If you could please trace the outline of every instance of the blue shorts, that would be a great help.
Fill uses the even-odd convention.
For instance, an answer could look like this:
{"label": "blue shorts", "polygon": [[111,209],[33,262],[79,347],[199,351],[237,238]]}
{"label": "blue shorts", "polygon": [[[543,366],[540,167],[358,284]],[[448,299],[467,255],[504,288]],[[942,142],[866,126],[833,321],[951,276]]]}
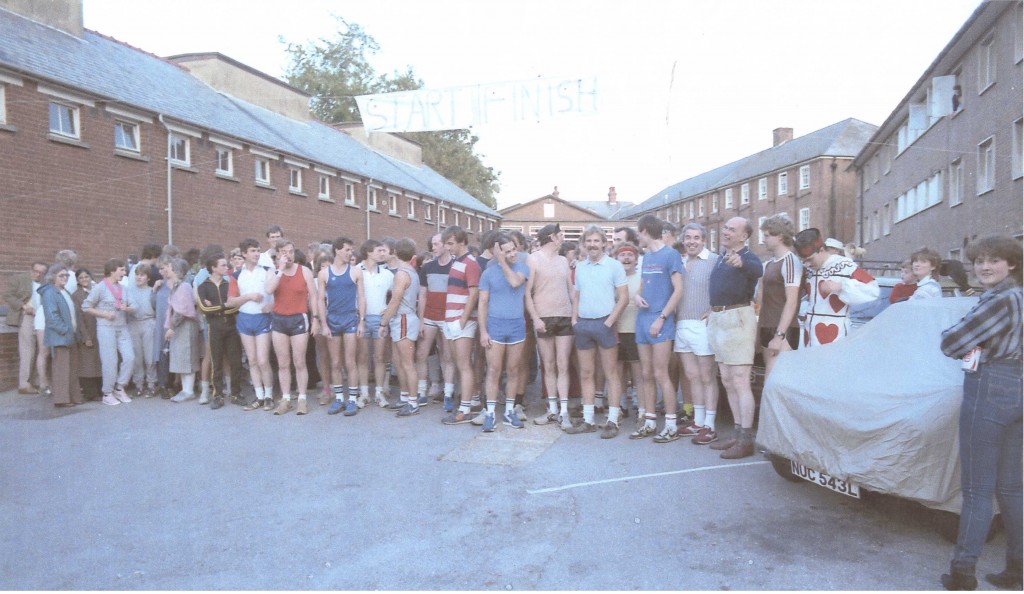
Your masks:
{"label": "blue shorts", "polygon": [[589,350],[596,346],[605,349],[616,347],[618,343],[618,334],[616,328],[610,328],[605,325],[608,316],[593,319],[583,318],[578,319],[577,323],[573,328],[576,348],[582,350]]}
{"label": "blue shorts", "polygon": [[381,319],[382,315],[376,315],[368,314],[365,319],[365,323],[366,335],[362,338],[375,339],[379,336],[378,332],[380,327]]}
{"label": "blue shorts", "polygon": [[510,345],[517,344],[525,341],[525,322],[524,318],[518,318],[508,319],[488,317],[487,324],[487,328],[491,341],[499,344]]}
{"label": "blue shorts", "polygon": [[290,336],[295,336],[307,333],[309,329],[307,314],[282,315],[278,314],[272,314],[272,331]]}
{"label": "blue shorts", "polygon": [[674,340],[676,327],[674,313],[668,315],[666,320],[664,320],[660,331],[658,335],[654,337],[650,335],[649,330],[652,325],[658,318],[660,314],[648,312],[638,312],[636,320],[636,325],[635,336],[637,345],[651,345]]}
{"label": "blue shorts", "polygon": [[359,323],[358,312],[349,312],[336,315],[328,313],[327,320],[327,324],[332,334],[336,336],[342,334],[354,334],[357,332]]}
{"label": "blue shorts", "polygon": [[236,329],[240,335],[257,336],[271,332],[271,314],[267,313],[261,314],[251,314],[239,312],[236,321]]}

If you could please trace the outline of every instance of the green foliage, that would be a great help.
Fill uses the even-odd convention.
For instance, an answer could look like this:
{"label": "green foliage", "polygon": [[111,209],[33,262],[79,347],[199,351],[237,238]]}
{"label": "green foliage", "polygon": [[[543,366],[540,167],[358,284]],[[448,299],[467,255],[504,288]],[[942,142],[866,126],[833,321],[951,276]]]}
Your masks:
{"label": "green foliage", "polygon": [[[359,25],[336,16],[339,27],[336,37],[302,45],[289,42],[286,48],[292,59],[285,76],[290,84],[312,95],[311,110],[315,117],[329,123],[361,121],[354,96],[418,89],[424,87],[410,66],[404,73],[378,74],[368,60],[380,50],[380,44]],[[474,152],[474,146],[479,139],[467,130],[405,133],[407,137],[422,145],[424,162],[487,206],[496,207],[495,193],[500,189],[498,179],[501,173],[483,164],[482,157]]]}

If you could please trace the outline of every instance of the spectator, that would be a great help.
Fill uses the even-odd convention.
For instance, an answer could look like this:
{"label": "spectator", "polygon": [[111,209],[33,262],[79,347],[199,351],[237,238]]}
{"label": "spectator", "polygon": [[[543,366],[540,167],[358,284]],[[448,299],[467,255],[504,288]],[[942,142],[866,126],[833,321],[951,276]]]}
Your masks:
{"label": "spectator", "polygon": [[51,265],[46,276],[46,282],[40,287],[42,309],[46,312],[46,323],[43,346],[52,350],[53,362],[52,386],[54,406],[59,408],[74,406],[83,402],[78,379],[78,316],[71,295],[67,292],[66,287],[70,273],[61,263]]}
{"label": "spectator", "polygon": [[922,248],[911,255],[912,270],[917,285],[916,289],[909,299],[914,300],[930,298],[938,298],[942,296],[942,289],[935,277],[941,262],[941,258],[937,252],[928,248]]}
{"label": "spectator", "polygon": [[[102,396],[101,387],[102,365],[100,359],[96,327],[96,318],[89,315],[78,316],[80,328],[81,343],[79,347],[78,377],[83,399],[89,401],[100,400]],[[82,311],[82,306],[93,286],[93,280],[90,272],[83,267],[74,272],[77,279],[77,288],[72,297],[76,311]]]}
{"label": "spectator", "polygon": [[47,270],[47,264],[37,261],[32,264],[28,273],[13,276],[9,281],[4,296],[4,301],[8,307],[6,321],[8,325],[19,329],[18,338],[19,365],[18,386],[18,394],[38,394],[38,390],[30,384],[32,366],[35,361],[36,339],[34,332],[34,321],[37,309],[33,304],[33,297],[38,295],[37,291],[41,286],[41,281]]}
{"label": "spectator", "polygon": [[182,402],[197,398],[194,389],[196,371],[200,370],[199,331],[196,308],[192,287],[183,280],[189,271],[189,264],[185,259],[177,258],[161,263],[161,272],[170,291],[166,316],[163,322],[164,336],[169,348],[168,372],[180,375],[182,390],[170,400],[174,402]]}
{"label": "spectator", "polygon": [[901,265],[900,283],[896,284],[892,289],[889,296],[889,302],[892,304],[908,300],[913,295],[917,288],[917,280],[913,272],[913,264],[911,260],[907,258]]}

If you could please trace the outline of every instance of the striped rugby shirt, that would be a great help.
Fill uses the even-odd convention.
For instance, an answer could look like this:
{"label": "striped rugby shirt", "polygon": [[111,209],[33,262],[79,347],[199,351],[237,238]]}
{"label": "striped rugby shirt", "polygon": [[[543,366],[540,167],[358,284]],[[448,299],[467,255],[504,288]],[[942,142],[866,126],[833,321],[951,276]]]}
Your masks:
{"label": "striped rugby shirt", "polygon": [[[449,272],[447,288],[445,322],[454,322],[460,320],[464,312],[470,289],[478,287],[481,273],[478,263],[470,253],[466,252],[462,257],[453,258]],[[469,318],[471,321],[476,319],[477,313],[474,309]]]}

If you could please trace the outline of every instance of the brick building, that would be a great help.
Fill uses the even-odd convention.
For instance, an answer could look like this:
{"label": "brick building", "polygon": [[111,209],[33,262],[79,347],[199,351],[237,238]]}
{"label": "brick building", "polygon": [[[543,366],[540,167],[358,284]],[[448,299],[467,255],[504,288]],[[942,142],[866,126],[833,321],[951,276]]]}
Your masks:
{"label": "brick building", "polygon": [[[410,236],[423,248],[428,234],[446,224],[459,224],[475,233],[499,226],[500,215],[422,163],[420,146],[398,135],[364,134],[358,125],[333,127],[313,119],[308,110],[309,95],[221,54],[209,53],[160,58],[83,28],[81,0],[0,0],[0,235],[8,249],[0,251],[0,291],[11,274],[26,271],[34,259],[50,260],[60,248],[76,249],[82,264],[97,273],[106,259],[138,254],[142,244],[171,242],[185,249],[219,242],[229,248],[246,236],[262,239],[267,224],[280,224],[301,249],[309,242],[346,235],[359,242],[367,237]],[[9,349],[0,348],[0,389],[11,376]],[[0,323],[0,341],[11,338]]]}
{"label": "brick building", "polygon": [[854,119],[848,119],[794,139],[792,128],[779,128],[773,131],[773,147],[667,187],[636,207],[623,211],[619,216],[636,219],[645,214],[654,214],[679,226],[692,222],[702,223],[708,230],[709,247],[717,251],[721,225],[732,216],[746,217],[756,229],[749,245],[760,258],[767,255],[757,231],[760,221],[777,213],[787,212],[799,229],[817,227],[825,234],[846,243],[854,240],[856,227],[855,176],[848,168],[853,158],[876,129],[873,125]]}
{"label": "brick building", "polygon": [[[1022,237],[1022,40],[1022,2],[986,1],[980,5],[891,113],[852,164],[858,175],[858,237],[872,260],[900,261],[923,245],[937,250],[944,258],[964,260],[966,244],[980,236],[996,233]],[[953,77],[952,95],[943,96],[940,77]]]}
{"label": "brick building", "polygon": [[557,185],[551,193],[531,201],[514,205],[500,210],[500,214],[502,218],[501,229],[521,231],[532,239],[544,225],[551,223],[559,223],[566,241],[580,241],[584,229],[591,224],[597,225],[603,229],[610,241],[614,228],[631,223],[617,218],[622,211],[634,207],[635,203],[618,201],[616,187],[610,187],[606,201],[572,201],[561,199]]}

